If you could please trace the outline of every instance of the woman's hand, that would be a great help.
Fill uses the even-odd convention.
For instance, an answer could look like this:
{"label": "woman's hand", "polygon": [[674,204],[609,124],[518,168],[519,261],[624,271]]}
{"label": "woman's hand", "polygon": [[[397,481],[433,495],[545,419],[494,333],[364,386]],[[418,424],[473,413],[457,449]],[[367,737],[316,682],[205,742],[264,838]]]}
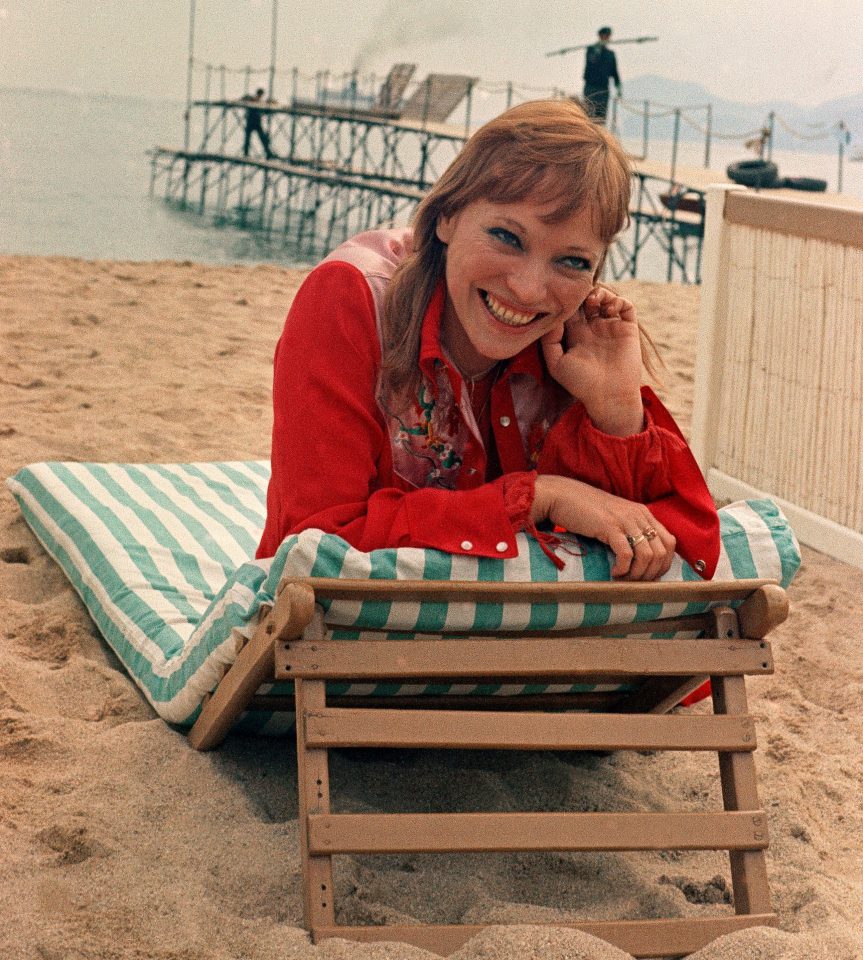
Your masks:
{"label": "woman's hand", "polygon": [[613,577],[625,580],[655,580],[670,569],[677,540],[663,525],[656,520],[645,505],[623,499],[577,480],[553,475],[539,475],[536,480],[535,495],[531,516],[536,524],[546,519],[571,532],[596,539],[608,545],[615,555],[615,563],[611,571]]}
{"label": "woman's hand", "polygon": [[643,412],[640,394],[642,367],[640,335],[633,304],[604,286],[597,286],[590,292],[576,315],[563,326],[551,331],[542,338],[542,347],[549,372],[569,393],[583,403],[593,423],[604,432],[624,436],[639,432],[643,429]]}

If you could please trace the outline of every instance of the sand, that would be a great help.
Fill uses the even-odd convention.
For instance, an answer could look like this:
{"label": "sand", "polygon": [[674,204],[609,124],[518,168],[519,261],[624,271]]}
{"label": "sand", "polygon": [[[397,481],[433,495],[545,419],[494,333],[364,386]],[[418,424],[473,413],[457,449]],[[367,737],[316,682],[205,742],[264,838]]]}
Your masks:
{"label": "sand", "polygon": [[[153,714],[99,636],[68,583],[32,536],[5,488],[0,497],[0,957],[15,960],[144,960],[431,957],[403,944],[363,946],[338,940],[311,946],[301,925],[294,748],[290,740],[231,737],[219,751],[202,756]],[[269,451],[271,354],[287,305],[303,275],[273,267],[211,268],[193,264],[86,262],[73,259],[0,257],[0,474],[41,459],[161,461],[266,457]],[[792,616],[773,636],[777,673],[750,682],[750,703],[759,724],[758,769],[772,837],[767,862],[781,930],[756,929],[720,939],[696,954],[698,960],[860,960],[863,956],[863,622],[859,571],[806,549],[803,568],[791,588]],[[522,958],[606,960],[628,956],[584,933],[530,925],[582,917],[705,915],[728,901],[726,854],[668,854],[346,858],[336,861],[341,921],[501,922],[460,949],[458,959]],[[715,809],[719,794],[715,759],[691,755],[598,757],[488,753],[455,757],[406,752],[333,755],[335,809],[409,809],[438,802],[462,809]],[[664,394],[685,430],[691,407],[698,288],[630,282],[620,287],[635,300],[669,364]]]}

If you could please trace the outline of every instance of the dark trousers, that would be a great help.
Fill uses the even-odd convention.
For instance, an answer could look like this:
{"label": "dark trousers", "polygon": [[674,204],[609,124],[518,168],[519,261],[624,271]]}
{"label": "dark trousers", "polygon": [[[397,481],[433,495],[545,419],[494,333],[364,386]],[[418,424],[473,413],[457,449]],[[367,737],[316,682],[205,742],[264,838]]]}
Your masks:
{"label": "dark trousers", "polygon": [[271,159],[274,155],[271,150],[269,137],[262,125],[260,117],[256,119],[247,119],[243,147],[243,155],[248,157],[251,139],[253,133],[257,134],[259,140],[263,148],[267,159]]}
{"label": "dark trousers", "polygon": [[584,101],[586,110],[591,117],[598,123],[605,123],[608,108],[609,96],[608,87],[604,88],[597,88],[585,87],[584,92]]}

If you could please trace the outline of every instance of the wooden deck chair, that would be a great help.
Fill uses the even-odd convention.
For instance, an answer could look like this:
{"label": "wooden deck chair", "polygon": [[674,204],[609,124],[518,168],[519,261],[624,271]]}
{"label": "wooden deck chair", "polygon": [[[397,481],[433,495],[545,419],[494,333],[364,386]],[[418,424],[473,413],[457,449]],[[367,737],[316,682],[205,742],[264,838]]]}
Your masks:
{"label": "wooden deck chair", "polygon": [[409,63],[397,63],[392,66],[381,86],[372,107],[374,111],[385,113],[394,116],[398,116],[402,97],[407,86],[416,69],[416,65]]}
{"label": "wooden deck chair", "polygon": [[[668,583],[525,583],[323,580],[284,580],[275,603],[204,708],[189,737],[198,750],[217,745],[243,709],[255,705],[255,691],[265,680],[294,680],[295,697],[286,698],[281,709],[296,709],[300,831],[305,922],[315,942],[331,936],[366,941],[399,940],[447,955],[480,930],[482,926],[341,926],[335,920],[332,857],[341,854],[516,851],[630,851],[678,849],[729,850],[735,915],[570,924],[640,957],[680,956],[695,951],[719,935],[753,925],[775,925],[766,872],[767,822],[758,798],[754,760],[755,729],[747,707],[745,676],[772,673],[773,661],[766,634],[787,616],[786,593],[771,580]],[[342,814],[330,811],[328,749],[364,747],[539,750],[687,750],[717,752],[724,809],[718,812]],[[326,627],[321,603],[339,599],[419,602],[641,604],[713,604],[707,612],[631,624],[555,631],[490,631],[454,638],[379,639],[365,630],[360,640],[334,640]],[[449,683],[466,680],[544,684],[565,679],[584,685],[589,692],[556,695],[341,698],[327,694],[328,681],[430,681]],[[708,677],[712,681],[713,715],[668,712]],[[278,708],[271,700],[258,706]]]}
{"label": "wooden deck chair", "polygon": [[439,74],[429,74],[419,85],[406,101],[401,112],[401,119],[444,123],[471,90],[476,78],[463,75]]}

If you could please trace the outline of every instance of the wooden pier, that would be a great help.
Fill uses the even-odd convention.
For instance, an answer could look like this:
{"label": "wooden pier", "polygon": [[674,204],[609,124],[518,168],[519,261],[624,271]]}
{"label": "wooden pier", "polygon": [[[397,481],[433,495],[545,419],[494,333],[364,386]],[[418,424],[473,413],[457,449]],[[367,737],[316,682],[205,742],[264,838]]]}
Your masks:
{"label": "wooden pier", "polygon": [[[201,134],[200,146],[194,150],[157,146],[152,151],[151,196],[159,192],[176,207],[211,216],[219,224],[229,224],[257,232],[296,259],[313,261],[353,234],[368,229],[407,222],[420,200],[464,144],[470,128],[446,123],[427,96],[422,109],[406,116],[403,108],[352,103],[295,101],[287,105],[255,102],[251,106],[260,113],[273,156],[243,155],[242,148],[249,100],[237,99],[195,100]],[[707,185],[727,179],[721,173],[633,159],[631,225],[611,249],[606,270],[610,279],[637,277],[645,258],[650,256],[654,276],[659,268],[667,281],[699,282],[704,221],[704,196]],[[451,88],[444,109],[451,111],[454,98]],[[469,78],[457,78],[469,94]],[[252,146],[262,154],[260,142]]]}

